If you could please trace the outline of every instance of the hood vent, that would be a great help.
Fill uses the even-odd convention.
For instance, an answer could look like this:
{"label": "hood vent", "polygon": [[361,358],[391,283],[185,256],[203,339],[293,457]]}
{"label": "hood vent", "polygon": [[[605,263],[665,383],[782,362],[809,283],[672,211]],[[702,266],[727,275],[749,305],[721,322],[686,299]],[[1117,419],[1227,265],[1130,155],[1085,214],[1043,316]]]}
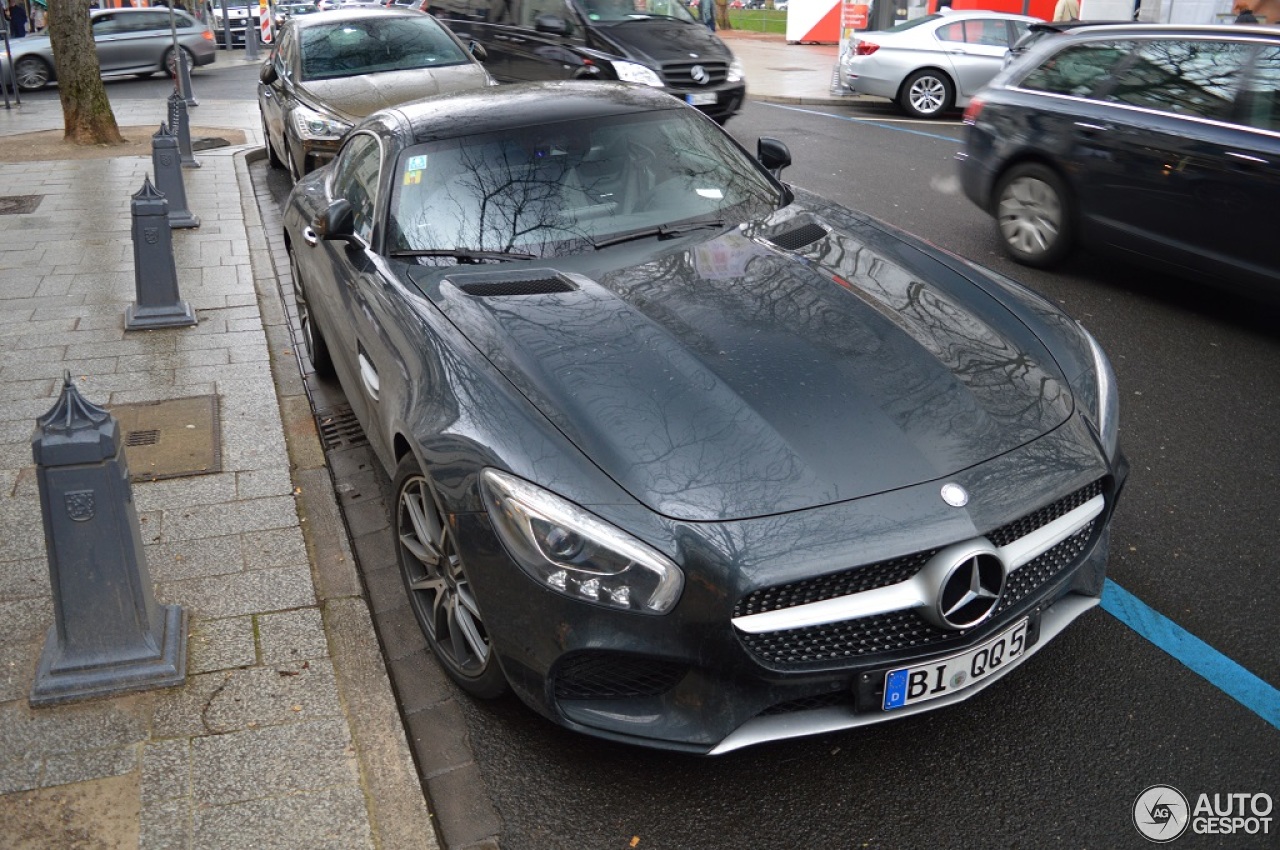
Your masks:
{"label": "hood vent", "polygon": [[827,236],[827,230],[816,223],[809,223],[794,229],[767,237],[767,241],[785,250],[793,251],[817,241]]}
{"label": "hood vent", "polygon": [[541,278],[480,281],[459,284],[459,288],[469,295],[477,297],[501,297],[527,295],[539,295],[572,292],[576,289],[570,282],[558,277],[539,277]]}

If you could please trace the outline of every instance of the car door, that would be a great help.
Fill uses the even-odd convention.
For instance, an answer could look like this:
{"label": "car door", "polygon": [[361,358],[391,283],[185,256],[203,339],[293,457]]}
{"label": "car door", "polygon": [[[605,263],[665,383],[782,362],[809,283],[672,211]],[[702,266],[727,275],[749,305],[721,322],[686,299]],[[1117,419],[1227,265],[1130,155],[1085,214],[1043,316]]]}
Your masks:
{"label": "car door", "polygon": [[275,150],[283,157],[290,156],[284,125],[293,101],[292,89],[298,71],[296,30],[292,27],[286,27],[281,34],[271,55],[269,61],[275,73],[275,79],[261,87],[260,104],[264,128],[271,138],[267,142],[275,141]]}
{"label": "car door", "polygon": [[121,70],[155,69],[159,67],[161,54],[172,45],[168,10],[144,10],[121,16],[124,27],[123,38],[119,39]]}
{"label": "car door", "polygon": [[950,22],[938,28],[936,32],[940,47],[951,67],[959,96],[967,99],[988,83],[1003,66],[1005,56],[1011,43],[1009,23],[1006,19],[992,17]]}
{"label": "car door", "polygon": [[518,26],[514,26],[506,33],[507,73],[511,79],[522,81],[568,79],[577,75],[583,66],[583,59],[572,47],[582,40],[582,26],[575,13],[565,0],[511,0],[519,6]]}
{"label": "car door", "polygon": [[322,326],[349,403],[377,451],[386,449],[382,410],[385,377],[395,378],[403,373],[389,347],[382,326],[387,278],[385,260],[374,252],[376,211],[386,202],[381,196],[383,147],[378,137],[370,132],[356,132],[346,141],[336,160],[329,181],[329,198],[346,200],[352,206],[354,231],[360,245],[338,240],[318,240],[312,249],[321,251],[325,277],[331,278],[322,289],[328,299],[321,304],[327,320]]}
{"label": "car door", "polygon": [[124,19],[128,17],[128,13],[107,13],[92,18],[91,27],[97,52],[100,70],[104,74],[116,72],[124,66],[129,52],[129,34]]}
{"label": "car door", "polygon": [[1111,244],[1208,272],[1227,259],[1240,235],[1274,204],[1275,194],[1267,194],[1263,183],[1249,178],[1265,168],[1249,150],[1232,151],[1232,145],[1242,134],[1233,125],[1234,103],[1254,47],[1246,42],[1217,38],[1178,37],[1138,39],[1129,60],[1118,69],[1112,83],[1099,92],[1098,100],[1108,108],[1082,128],[1115,164],[1112,179],[1102,184],[1095,214],[1105,222]]}

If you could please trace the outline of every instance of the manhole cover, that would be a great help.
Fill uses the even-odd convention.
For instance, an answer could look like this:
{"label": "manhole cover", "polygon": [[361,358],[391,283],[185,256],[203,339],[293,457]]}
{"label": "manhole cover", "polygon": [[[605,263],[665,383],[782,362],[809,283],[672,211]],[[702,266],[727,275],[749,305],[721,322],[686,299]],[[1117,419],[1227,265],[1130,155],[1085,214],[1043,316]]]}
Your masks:
{"label": "manhole cover", "polygon": [[217,395],[201,396],[152,402],[116,405],[109,408],[117,420],[123,437],[127,464],[133,481],[148,481],[221,472],[221,452]]}
{"label": "manhole cover", "polygon": [[17,196],[0,196],[0,215],[8,215],[29,214],[35,211],[43,197],[42,195],[21,195]]}
{"label": "manhole cover", "polygon": [[368,444],[368,440],[350,407],[345,404],[333,408],[315,412],[315,417],[323,446],[326,451],[363,446]]}

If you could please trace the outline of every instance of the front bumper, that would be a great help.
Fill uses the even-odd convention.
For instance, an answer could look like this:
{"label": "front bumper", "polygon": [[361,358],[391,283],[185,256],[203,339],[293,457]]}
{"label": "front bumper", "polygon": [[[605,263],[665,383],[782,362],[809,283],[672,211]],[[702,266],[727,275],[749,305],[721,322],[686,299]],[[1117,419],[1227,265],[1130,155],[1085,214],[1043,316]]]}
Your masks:
{"label": "front bumper", "polygon": [[[886,712],[880,707],[886,671],[947,656],[980,644],[1025,616],[1030,619],[1027,658],[1100,600],[1105,573],[1109,520],[1127,470],[1122,458],[1109,470],[1096,457],[1081,459],[1085,425],[1075,416],[1052,435],[976,469],[949,478],[975,495],[968,509],[949,509],[939,501],[939,481],[793,515],[697,528],[673,526],[678,561],[686,570],[685,594],[671,615],[649,616],[615,612],[578,602],[536,585],[511,564],[483,514],[456,515],[462,553],[497,655],[514,690],[529,706],[566,727],[613,740],[697,753],[720,753],[762,742],[877,723],[963,701],[1003,677],[1005,670],[959,692],[917,706]],[[768,598],[779,610],[833,597],[811,591],[815,582],[837,582],[846,600],[886,584],[863,580],[890,562],[889,584],[911,576],[910,558],[967,539],[1016,535],[1019,540],[1060,502],[1072,510],[1085,499],[1098,508],[1088,521],[1012,574],[1020,583],[991,618],[969,630],[949,631],[923,623],[913,609],[866,623],[862,618],[773,632],[761,642],[734,625]],[[1042,443],[1076,447],[1074,466],[1064,453]]]}

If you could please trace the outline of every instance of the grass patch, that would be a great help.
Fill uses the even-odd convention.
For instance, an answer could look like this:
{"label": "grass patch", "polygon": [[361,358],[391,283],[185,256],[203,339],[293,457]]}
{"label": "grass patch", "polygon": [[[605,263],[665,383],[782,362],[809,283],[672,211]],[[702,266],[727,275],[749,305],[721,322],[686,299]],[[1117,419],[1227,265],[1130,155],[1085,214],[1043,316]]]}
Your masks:
{"label": "grass patch", "polygon": [[760,10],[728,9],[729,22],[733,29],[744,31],[785,34],[787,15],[786,11]]}

